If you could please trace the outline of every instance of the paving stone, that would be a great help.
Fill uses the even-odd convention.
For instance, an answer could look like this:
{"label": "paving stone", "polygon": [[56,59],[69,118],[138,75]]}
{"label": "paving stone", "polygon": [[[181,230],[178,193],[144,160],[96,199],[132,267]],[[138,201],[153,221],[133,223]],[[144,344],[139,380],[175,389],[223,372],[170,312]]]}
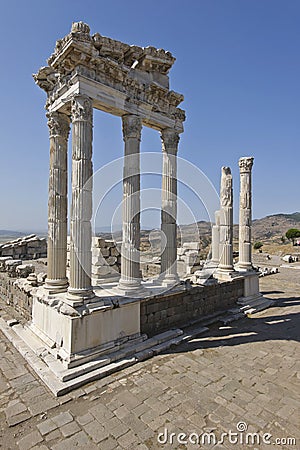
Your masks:
{"label": "paving stone", "polygon": [[111,431],[109,431],[112,436],[117,439],[121,436],[125,434],[129,429],[129,427],[120,421],[119,420],[119,424],[111,428],[109,425],[109,424],[110,423],[106,424],[106,429]]}
{"label": "paving stone", "polygon": [[82,416],[77,417],[76,419],[79,424],[83,426],[90,422],[94,421],[94,416],[93,418],[92,414],[88,413]]}
{"label": "paving stone", "polygon": [[78,424],[74,421],[67,424],[60,428],[60,430],[62,434],[64,437],[68,437],[71,436],[79,431],[80,431],[80,426],[79,428]]}
{"label": "paving stone", "polygon": [[89,435],[96,444],[108,438],[109,434],[109,433],[98,421],[94,420],[94,421],[87,424],[84,427],[85,432]]}
{"label": "paving stone", "polygon": [[156,398],[151,397],[151,398],[145,400],[144,404],[148,405],[160,415],[161,415],[169,411],[169,407],[156,399]]}
{"label": "paving stone", "polygon": [[60,429],[56,429],[54,430],[45,436],[45,440],[48,442],[53,440],[57,440],[57,439],[61,438],[61,434],[59,430]]}
{"label": "paving stone", "polygon": [[114,414],[104,405],[100,403],[96,403],[98,404],[88,410],[90,411],[89,412],[101,423],[105,422],[111,418],[114,417]]}
{"label": "paving stone", "polygon": [[53,397],[51,397],[47,394],[46,394],[39,397],[38,396],[38,401],[32,402],[28,405],[28,408],[32,415],[35,416],[39,414],[47,412],[49,410],[54,408],[59,405],[59,402]]}
{"label": "paving stone", "polygon": [[73,421],[73,417],[68,410],[67,412],[63,412],[53,417],[52,416],[52,420],[57,426],[58,427],[63,427],[64,425]]}
{"label": "paving stone", "polygon": [[47,392],[46,390],[47,389],[42,386],[34,386],[34,387],[23,393],[19,396],[21,397],[23,401],[28,402],[34,399],[36,399]]}
{"label": "paving stone", "polygon": [[130,429],[135,433],[137,433],[143,431],[145,428],[145,423],[143,422],[137,417],[133,414],[130,413],[129,415],[125,416],[122,420],[127,426]]}
{"label": "paving stone", "polygon": [[85,387],[84,386],[84,391],[87,395],[88,394],[95,391],[96,390],[98,389],[96,388],[95,384],[90,384],[92,385],[89,385]]}
{"label": "paving stone", "polygon": [[23,386],[32,382],[36,381],[34,377],[27,371],[26,371],[24,375],[20,376],[17,378],[10,380],[10,384],[13,388],[17,388],[19,386]]}
{"label": "paving stone", "polygon": [[131,410],[134,415],[138,417],[140,417],[140,416],[148,411],[149,411],[149,407],[144,403],[142,403],[142,404]]}
{"label": "paving stone", "polygon": [[112,450],[118,448],[119,448],[118,442],[114,439],[114,438],[110,437],[101,442],[101,450]]}
{"label": "paving stone", "polygon": [[86,434],[82,431],[80,431],[80,432],[74,435],[69,438],[63,440],[63,441],[53,445],[51,448],[53,450],[61,450],[74,449],[77,447],[81,447],[79,446],[85,447],[89,444],[89,440]]}
{"label": "paving stone", "polygon": [[19,447],[20,450],[27,450],[31,448],[37,444],[43,441],[43,439],[41,435],[38,431],[34,431],[24,437],[19,441],[17,443]]}
{"label": "paving stone", "polygon": [[49,419],[37,424],[37,427],[42,436],[43,436],[50,433],[50,432],[54,430],[58,427],[54,421],[50,419]]}
{"label": "paving stone", "polygon": [[140,419],[146,424],[156,419],[159,415],[154,410],[150,410],[145,413],[141,415]]}
{"label": "paving stone", "polygon": [[71,394],[69,394],[73,399],[77,399],[84,396],[86,393],[84,389],[80,388],[78,389],[77,389],[69,393]]}
{"label": "paving stone", "polygon": [[137,443],[137,438],[134,434],[133,432],[129,431],[127,433],[122,436],[117,440],[119,444],[120,445],[124,448],[129,448],[133,446]]}
{"label": "paving stone", "polygon": [[22,376],[27,374],[27,369],[24,367],[26,366],[19,366],[5,371],[4,373],[7,379],[10,380],[18,379]]}
{"label": "paving stone", "polygon": [[7,407],[5,412],[7,417],[15,416],[16,415],[26,411],[27,410],[26,406],[22,403],[18,401],[16,402],[10,402]]}
{"label": "paving stone", "polygon": [[15,426],[30,419],[32,417],[30,413],[27,411],[22,413],[21,413],[11,417],[8,417],[6,420],[9,426],[10,427]]}
{"label": "paving stone", "polygon": [[44,444],[40,445],[37,445],[31,448],[31,450],[48,450],[48,447]]}
{"label": "paving stone", "polygon": [[129,409],[134,408],[140,404],[141,402],[135,395],[128,391],[125,391],[118,394],[117,395],[117,399],[124,405]]}

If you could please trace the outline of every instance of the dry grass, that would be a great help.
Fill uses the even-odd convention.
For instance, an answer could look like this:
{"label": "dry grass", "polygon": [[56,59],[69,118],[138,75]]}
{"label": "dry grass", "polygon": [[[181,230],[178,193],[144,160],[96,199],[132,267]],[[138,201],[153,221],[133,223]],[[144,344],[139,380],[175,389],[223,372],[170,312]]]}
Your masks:
{"label": "dry grass", "polygon": [[[300,254],[300,247],[294,246],[293,247],[291,243],[284,243],[286,244],[280,243],[281,244],[274,242],[268,242],[264,243],[262,240],[263,244],[262,251],[271,255],[283,256],[287,254]],[[258,254],[259,253],[257,250],[253,250],[253,252]]]}

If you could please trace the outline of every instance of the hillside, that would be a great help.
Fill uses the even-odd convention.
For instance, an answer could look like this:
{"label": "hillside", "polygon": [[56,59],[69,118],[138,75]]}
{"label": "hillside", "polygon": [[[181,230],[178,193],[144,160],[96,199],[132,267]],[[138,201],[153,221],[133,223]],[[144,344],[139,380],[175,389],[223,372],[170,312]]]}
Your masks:
{"label": "hillside", "polygon": [[[252,242],[261,241],[265,244],[264,249],[267,248],[266,245],[280,244],[282,247],[282,236],[285,236],[286,231],[290,228],[300,228],[300,213],[297,212],[292,214],[277,214],[254,220],[252,228]],[[201,221],[191,224],[178,226],[177,238],[178,246],[182,245],[185,242],[200,241],[202,244],[202,249],[205,251],[210,244],[211,240],[211,226],[210,222]],[[152,250],[154,253],[159,252],[160,244],[160,230],[154,230],[150,232],[145,230],[141,232],[141,249],[144,251],[149,250],[151,241]],[[233,232],[234,236],[234,249],[238,251],[238,233],[239,227],[235,223]],[[287,240],[286,243],[290,248],[290,245]],[[149,233],[150,235],[150,243],[149,240]]]}
{"label": "hillside", "polygon": [[281,237],[285,235],[286,231],[291,228],[300,228],[300,212],[296,212],[292,214],[279,214],[271,215],[261,219],[254,220],[252,232],[253,236],[253,240],[271,241],[276,242],[281,242]]}

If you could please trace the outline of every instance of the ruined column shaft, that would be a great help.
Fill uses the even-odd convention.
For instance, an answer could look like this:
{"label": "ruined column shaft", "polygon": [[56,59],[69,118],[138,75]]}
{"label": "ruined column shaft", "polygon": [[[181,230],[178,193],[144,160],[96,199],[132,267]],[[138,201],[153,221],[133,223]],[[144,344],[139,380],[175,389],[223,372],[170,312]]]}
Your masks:
{"label": "ruined column shaft", "polygon": [[221,205],[220,212],[220,237],[219,256],[220,260],[218,270],[227,272],[231,272],[234,270],[233,265],[233,201],[232,182],[232,178],[231,171],[229,167],[222,167],[221,185],[220,200]]}
{"label": "ruined column shaft", "polygon": [[80,95],[75,95],[71,103],[72,113],[72,123],[73,127],[72,138],[72,197],[71,212],[70,235],[70,285],[68,291],[68,298],[79,302],[94,295],[91,285],[91,264],[92,260],[91,247],[92,186],[92,177],[93,173],[92,160],[92,134],[93,118],[92,103],[91,99],[86,96]]}
{"label": "ruined column shaft", "polygon": [[219,248],[220,256],[219,269],[231,271],[233,270],[233,252],[232,248],[233,232],[233,211],[232,207],[223,207],[220,213],[220,244]]}
{"label": "ruined column shaft", "polygon": [[210,264],[212,265],[218,266],[219,262],[219,257],[220,237],[220,211],[216,211],[215,214],[215,223],[212,227],[212,254]]}
{"label": "ruined column shaft", "polygon": [[252,267],[251,236],[252,216],[252,186],[251,173],[253,165],[253,157],[248,157],[246,158],[240,158],[239,162],[240,174],[240,198],[239,221],[239,259],[238,268],[241,270],[250,270]]}
{"label": "ruined column shaft", "polygon": [[121,265],[121,276],[119,286],[122,291],[140,289],[141,285],[140,264],[139,252],[140,248],[140,145],[142,125],[140,117],[135,115],[124,115],[122,119],[124,146],[123,190],[123,217],[122,240]]}
{"label": "ruined column shaft", "polygon": [[47,113],[50,136],[50,161],[49,184],[48,209],[48,235],[47,258],[47,277],[45,287],[51,293],[67,291],[68,281],[66,275],[67,245],[67,160],[68,139],[70,128],[70,119],[67,115],[57,112]]}
{"label": "ruined column shaft", "polygon": [[163,153],[162,190],[161,231],[165,234],[166,240],[166,245],[161,254],[161,277],[164,283],[173,283],[178,280],[177,267],[177,155],[179,139],[178,133],[172,129],[166,129],[161,132],[161,136]]}

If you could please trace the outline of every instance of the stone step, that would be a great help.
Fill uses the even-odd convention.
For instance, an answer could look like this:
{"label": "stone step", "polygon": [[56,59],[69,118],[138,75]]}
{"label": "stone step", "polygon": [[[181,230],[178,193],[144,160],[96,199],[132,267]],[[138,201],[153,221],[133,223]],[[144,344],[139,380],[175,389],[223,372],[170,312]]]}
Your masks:
{"label": "stone step", "polygon": [[261,301],[261,302],[254,305],[251,305],[248,310],[248,308],[245,308],[243,312],[248,315],[249,314],[254,314],[258,312],[268,308],[274,304],[275,302],[269,299],[264,299],[264,301]]}

